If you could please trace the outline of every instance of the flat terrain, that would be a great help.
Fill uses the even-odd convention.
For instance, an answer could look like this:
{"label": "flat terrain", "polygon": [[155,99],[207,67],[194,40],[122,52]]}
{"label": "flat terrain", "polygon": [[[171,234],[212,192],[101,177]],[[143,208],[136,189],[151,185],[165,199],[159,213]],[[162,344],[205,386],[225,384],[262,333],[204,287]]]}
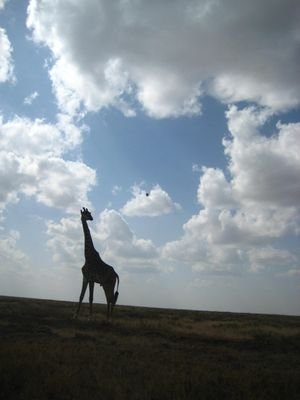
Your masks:
{"label": "flat terrain", "polygon": [[300,317],[187,311],[116,306],[114,322],[105,322],[105,307],[96,304],[94,320],[88,321],[88,306],[84,305],[79,319],[73,321],[74,303],[4,297],[0,297],[0,393],[2,399],[28,399],[32,400],[55,399],[105,400],[116,399],[213,399],[300,399]]}

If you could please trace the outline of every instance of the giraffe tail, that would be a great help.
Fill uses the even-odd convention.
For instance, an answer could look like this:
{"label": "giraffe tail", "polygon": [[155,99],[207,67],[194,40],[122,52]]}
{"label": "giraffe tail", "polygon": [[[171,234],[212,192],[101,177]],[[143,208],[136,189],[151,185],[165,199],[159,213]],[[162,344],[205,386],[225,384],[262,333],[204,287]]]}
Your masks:
{"label": "giraffe tail", "polygon": [[118,290],[119,288],[119,277],[117,273],[116,272],[117,284],[117,289],[115,293],[114,294],[113,304],[115,305],[117,301],[119,294]]}

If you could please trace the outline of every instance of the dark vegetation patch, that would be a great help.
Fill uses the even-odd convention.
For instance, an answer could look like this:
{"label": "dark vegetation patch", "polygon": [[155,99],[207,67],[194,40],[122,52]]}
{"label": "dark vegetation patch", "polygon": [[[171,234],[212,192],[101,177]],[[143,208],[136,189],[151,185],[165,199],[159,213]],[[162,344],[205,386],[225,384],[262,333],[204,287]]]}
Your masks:
{"label": "dark vegetation patch", "polygon": [[115,311],[115,320],[109,324],[105,319],[105,306],[96,304],[94,320],[88,321],[88,307],[84,305],[79,320],[73,320],[74,304],[66,302],[0,297],[0,381],[1,399],[90,399],[140,399],[298,399],[300,392],[300,317],[187,311],[118,306]]}

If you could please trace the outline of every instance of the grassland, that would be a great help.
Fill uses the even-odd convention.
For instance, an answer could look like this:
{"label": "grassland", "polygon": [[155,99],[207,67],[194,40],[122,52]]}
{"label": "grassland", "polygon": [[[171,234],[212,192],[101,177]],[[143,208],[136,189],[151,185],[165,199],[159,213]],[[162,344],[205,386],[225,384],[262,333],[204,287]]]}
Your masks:
{"label": "grassland", "polygon": [[0,297],[0,397],[6,400],[65,399],[75,400],[112,399],[213,399],[300,399],[300,317],[168,310],[118,306],[115,311],[115,320],[111,323],[105,322],[105,306],[95,305],[95,320],[88,321],[88,307],[84,305],[80,319],[73,320],[74,303]]}

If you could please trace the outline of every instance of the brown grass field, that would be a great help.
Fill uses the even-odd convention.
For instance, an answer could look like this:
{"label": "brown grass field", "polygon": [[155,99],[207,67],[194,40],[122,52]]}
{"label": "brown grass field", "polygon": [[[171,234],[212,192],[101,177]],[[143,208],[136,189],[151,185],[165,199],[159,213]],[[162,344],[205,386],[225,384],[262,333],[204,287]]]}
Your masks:
{"label": "brown grass field", "polygon": [[213,399],[300,399],[300,317],[208,312],[145,308],[116,306],[113,322],[107,323],[105,319],[105,306],[95,304],[93,321],[88,320],[88,306],[84,304],[79,320],[72,320],[75,303],[66,302],[0,297],[0,389],[1,399],[28,399],[32,400],[55,399],[105,400],[116,399]]}

